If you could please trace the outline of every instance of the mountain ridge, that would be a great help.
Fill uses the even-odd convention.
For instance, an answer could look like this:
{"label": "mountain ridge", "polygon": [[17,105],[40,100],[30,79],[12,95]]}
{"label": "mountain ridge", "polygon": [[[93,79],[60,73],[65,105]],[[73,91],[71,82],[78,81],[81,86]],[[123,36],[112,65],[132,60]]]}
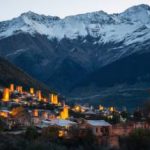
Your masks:
{"label": "mountain ridge", "polygon": [[[128,31],[129,33],[135,31],[135,29],[144,23],[150,23],[150,19],[148,18],[150,14],[150,6],[146,5],[137,5],[139,6],[134,6],[130,8],[119,14],[107,14],[106,12],[100,11],[95,12],[76,15],[72,16],[68,16],[62,19],[59,19],[61,18],[55,16],[51,16],[39,15],[30,11],[26,13],[21,14],[20,16],[11,20],[2,22],[0,24],[0,37],[2,38],[10,36],[15,33],[22,32],[20,31],[29,33],[34,36],[34,34],[38,33],[44,35],[46,35],[49,39],[54,38],[56,38],[60,40],[65,37],[67,37],[71,39],[77,38],[79,36],[86,36],[89,34],[94,37],[98,37],[101,36],[103,40],[99,42],[107,42],[107,40],[113,40],[111,36],[118,34],[114,27],[119,27],[116,25],[120,25],[125,22],[128,26],[126,26],[131,28],[131,23],[135,24],[133,29]],[[107,32],[111,32],[111,33],[108,37],[104,35]],[[104,28],[105,27],[103,26],[108,24],[109,25]],[[121,34],[126,35],[126,32]],[[116,32],[115,34],[112,32]],[[110,26],[111,23],[112,26]],[[121,35],[120,38],[122,38]]]}
{"label": "mountain ridge", "polygon": [[[50,16],[48,17],[30,12],[22,14],[21,16],[10,21],[2,22],[0,24],[0,56],[9,60],[14,64],[22,69],[33,77],[43,82],[57,91],[65,95],[76,95],[76,93],[71,93],[77,89],[81,89],[81,84],[85,78],[88,85],[89,85],[91,81],[90,77],[98,71],[104,70],[103,76],[98,77],[96,82],[101,81],[108,73],[105,68],[112,64],[112,70],[109,74],[114,74],[114,70],[118,75],[122,75],[119,70],[115,70],[116,65],[113,65],[116,62],[122,63],[123,59],[134,59],[135,54],[139,54],[138,60],[144,68],[145,63],[144,60],[139,57],[150,53],[150,6],[146,5],[139,5],[130,8],[119,14],[108,14],[102,11],[95,12],[66,17],[62,19]],[[127,81],[127,85],[131,85],[134,74],[134,66],[133,68],[133,72],[128,74],[131,78]],[[115,81],[110,81],[112,85],[116,85],[118,80],[115,77]],[[93,87],[84,93],[90,91],[94,91]],[[122,80],[120,84],[125,84]],[[97,88],[101,89],[101,85]],[[141,73],[144,73],[141,68]],[[138,74],[135,78],[139,76]]]}

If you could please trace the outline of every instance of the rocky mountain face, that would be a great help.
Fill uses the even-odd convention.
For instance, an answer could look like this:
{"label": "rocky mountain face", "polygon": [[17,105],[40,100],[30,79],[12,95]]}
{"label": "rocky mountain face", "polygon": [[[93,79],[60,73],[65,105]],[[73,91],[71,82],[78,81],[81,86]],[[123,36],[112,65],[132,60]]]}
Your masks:
{"label": "rocky mountain face", "polygon": [[4,57],[9,60],[14,64],[21,68],[32,76],[52,87],[61,93],[75,97],[77,93],[81,96],[81,93],[87,95],[87,88],[88,86],[88,91],[91,95],[97,91],[100,93],[101,89],[125,84],[128,85],[134,85],[138,83],[144,83],[149,84],[149,77],[150,71],[148,67],[149,63],[150,53],[150,6],[146,5],[139,5],[130,8],[119,14],[108,14],[102,11],[67,17],[63,19],[56,17],[40,15],[30,12],[25,13],[18,17],[8,21],[0,22],[0,56]]}

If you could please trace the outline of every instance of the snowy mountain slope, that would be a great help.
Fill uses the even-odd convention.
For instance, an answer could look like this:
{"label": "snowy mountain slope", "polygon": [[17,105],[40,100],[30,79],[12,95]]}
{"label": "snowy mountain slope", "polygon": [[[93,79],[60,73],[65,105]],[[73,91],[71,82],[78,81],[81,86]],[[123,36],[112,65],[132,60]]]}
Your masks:
{"label": "snowy mountain slope", "polygon": [[[139,5],[130,8],[119,14],[108,14],[102,11],[77,15],[73,16],[69,16],[63,19],[56,17],[40,15],[30,12],[25,13],[18,17],[8,21],[0,22],[0,56],[4,57],[34,77],[40,80],[59,91],[65,93],[69,91],[73,86],[82,84],[82,80],[88,76],[92,76],[93,73],[114,62],[131,56],[138,52],[139,56],[143,53],[150,53],[150,6],[146,5]],[[143,59],[140,64],[144,64]],[[118,76],[120,73],[118,69]]]}
{"label": "snowy mountain slope", "polygon": [[65,37],[67,37],[71,39],[77,38],[79,36],[85,36],[90,35],[94,37],[100,37],[100,43],[105,42],[113,41],[116,42],[121,41],[130,36],[138,29],[142,27],[144,24],[149,30],[150,24],[150,7],[146,5],[140,5],[128,9],[124,12],[120,14],[114,14],[110,15],[102,11],[97,12],[78,15],[74,16],[70,16],[63,19],[61,19],[57,17],[53,17],[49,16],[39,15],[32,12],[28,12],[21,15],[20,17],[12,19],[13,20],[2,22],[0,24],[0,37],[3,38],[10,36],[13,34],[17,34],[19,32],[25,32],[30,33],[32,36],[36,33],[43,34],[41,35],[45,35],[50,39],[56,37],[57,39],[61,39]]}
{"label": "snowy mountain slope", "polygon": [[[81,85],[76,85],[70,90],[69,95],[70,99],[75,100],[78,104],[79,102],[83,103],[88,102],[92,104],[98,105],[100,103],[107,106],[112,106],[110,105],[116,106],[122,108],[122,106],[126,106],[131,109],[133,109],[139,106],[140,107],[142,103],[145,103],[145,101],[149,100],[150,96],[149,90],[150,88],[150,67],[149,69],[150,61],[150,52],[146,53],[134,53],[134,54],[119,60],[99,69],[88,75],[79,83]],[[150,47],[147,47],[148,50]]]}

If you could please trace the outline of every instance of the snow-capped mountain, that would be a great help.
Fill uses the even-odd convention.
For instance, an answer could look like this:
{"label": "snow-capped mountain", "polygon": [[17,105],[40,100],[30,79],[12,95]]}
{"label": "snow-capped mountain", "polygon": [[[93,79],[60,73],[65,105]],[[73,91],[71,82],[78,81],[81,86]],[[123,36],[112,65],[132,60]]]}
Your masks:
{"label": "snow-capped mountain", "polygon": [[[95,84],[98,80],[102,82],[103,77],[109,74],[114,76],[114,78],[108,78],[111,84],[107,83],[108,86],[112,86],[119,83],[130,83],[131,79],[133,82],[133,72],[129,71],[127,66],[130,64],[128,59],[124,62],[123,60],[127,58],[133,59],[138,58],[134,61],[141,61],[140,64],[143,64],[144,59],[140,59],[140,55],[147,60],[149,59],[144,56],[149,56],[150,50],[150,6],[144,4],[132,7],[119,14],[108,14],[102,11],[71,16],[66,17],[62,19],[58,17],[39,15],[32,12],[23,13],[21,16],[8,21],[0,22],[0,55],[8,59],[15,64],[31,75],[60,91],[65,93],[80,86]],[[139,82],[139,77],[143,81],[149,81],[148,77],[150,73],[148,69],[143,73],[142,66],[134,77],[135,79],[133,83]],[[130,73],[129,78],[125,78],[117,80],[118,76],[114,72],[121,75],[120,70],[123,66],[126,70],[125,73]],[[93,80],[94,74],[98,74],[98,78],[97,76]],[[103,87],[104,83],[97,86]],[[134,71],[134,67],[129,69]],[[104,74],[100,74],[102,70]],[[118,70],[115,69],[117,65]]]}
{"label": "snow-capped mountain", "polygon": [[61,19],[58,17],[39,15],[32,12],[23,13],[22,15],[9,21],[1,22],[0,27],[0,37],[3,38],[10,36],[14,34],[18,34],[18,32],[22,32],[31,33],[29,34],[33,35],[36,33],[43,34],[41,35],[46,35],[49,39],[53,38],[62,39],[65,37],[72,39],[76,39],[79,35],[84,37],[88,35],[90,35],[94,37],[100,37],[99,43],[100,42],[108,42],[112,41],[116,42],[124,40],[126,37],[128,41],[129,40],[129,36],[133,34],[140,28],[146,27],[145,28],[145,32],[146,34],[148,30],[149,32],[150,24],[150,7],[146,5],[140,5],[127,9],[127,10],[120,14],[110,14],[110,15],[102,11],[84,14],[74,16],[70,16],[63,19]]}

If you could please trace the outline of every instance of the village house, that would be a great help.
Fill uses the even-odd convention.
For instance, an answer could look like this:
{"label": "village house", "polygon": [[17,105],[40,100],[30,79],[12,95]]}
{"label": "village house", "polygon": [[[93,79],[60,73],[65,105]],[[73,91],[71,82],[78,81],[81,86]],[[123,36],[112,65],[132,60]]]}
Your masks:
{"label": "village house", "polygon": [[83,134],[85,130],[89,129],[91,130],[93,135],[97,138],[97,141],[103,145],[107,145],[109,142],[109,137],[111,136],[112,132],[112,125],[109,123],[103,120],[83,120],[79,123],[79,127],[82,133],[83,131]]}
{"label": "village house", "polygon": [[77,126],[77,123],[75,122],[69,121],[71,120],[57,119],[54,119],[50,120],[42,120],[41,124],[38,124],[36,127],[42,130],[43,129],[49,127],[55,127],[59,129],[59,131],[58,136],[60,137],[69,138],[70,134],[69,136],[69,132],[68,132],[71,127],[76,126]]}
{"label": "village house", "polygon": [[93,134],[96,136],[110,136],[112,131],[111,132],[112,128],[112,125],[107,122],[103,120],[86,120],[85,123],[86,127],[90,128],[91,129],[92,129]]}

